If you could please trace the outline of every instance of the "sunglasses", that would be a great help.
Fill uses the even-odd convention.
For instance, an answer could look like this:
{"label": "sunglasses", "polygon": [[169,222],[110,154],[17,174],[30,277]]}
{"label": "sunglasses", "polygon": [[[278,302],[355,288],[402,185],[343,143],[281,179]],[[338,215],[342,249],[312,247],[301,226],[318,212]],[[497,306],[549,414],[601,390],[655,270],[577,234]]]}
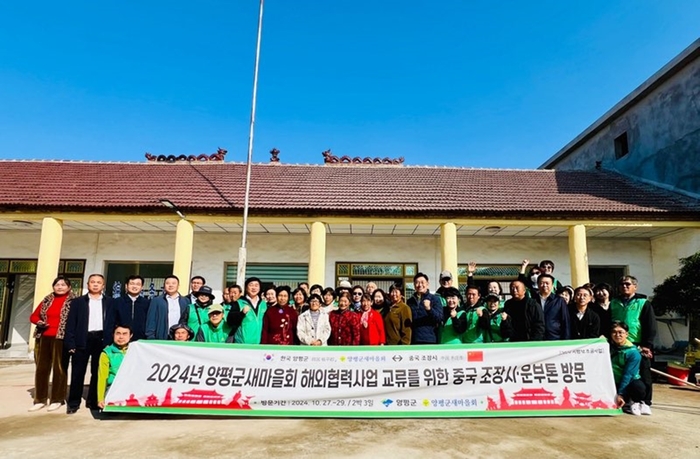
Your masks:
{"label": "sunglasses", "polygon": [[353,292],[353,294],[351,295],[356,296],[361,296],[364,294],[361,292]]}

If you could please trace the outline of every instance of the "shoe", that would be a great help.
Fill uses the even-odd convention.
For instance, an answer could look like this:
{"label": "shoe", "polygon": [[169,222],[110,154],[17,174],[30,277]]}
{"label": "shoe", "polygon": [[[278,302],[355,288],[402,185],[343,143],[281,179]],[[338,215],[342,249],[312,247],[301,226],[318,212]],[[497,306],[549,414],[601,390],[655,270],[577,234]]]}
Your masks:
{"label": "shoe", "polygon": [[47,406],[46,405],[45,403],[36,403],[31,406],[28,411],[31,412],[35,412],[40,410]]}
{"label": "shoe", "polygon": [[78,410],[78,408],[74,408],[68,407],[66,412],[68,415],[75,414]]}
{"label": "shoe", "polygon": [[48,411],[50,412],[58,410],[64,404],[60,402],[55,402],[50,404],[47,410]]}
{"label": "shoe", "polygon": [[640,403],[631,403],[633,404],[628,404],[623,407],[623,412],[637,416],[639,416],[643,413],[641,413]]}
{"label": "shoe", "polygon": [[640,409],[641,415],[651,415],[652,413],[650,406],[643,402],[640,402],[639,405],[640,405]]}

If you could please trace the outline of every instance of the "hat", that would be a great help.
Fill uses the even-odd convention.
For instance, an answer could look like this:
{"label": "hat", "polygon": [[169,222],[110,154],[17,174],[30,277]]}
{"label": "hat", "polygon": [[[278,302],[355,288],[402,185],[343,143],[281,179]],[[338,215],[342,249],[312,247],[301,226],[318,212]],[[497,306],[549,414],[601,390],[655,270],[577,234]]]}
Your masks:
{"label": "hat", "polygon": [[439,278],[441,280],[445,279],[449,279],[451,280],[453,278],[451,272],[446,270],[445,270],[441,272]]}
{"label": "hat", "polygon": [[484,298],[484,301],[486,302],[495,301],[499,301],[500,303],[500,299],[498,295],[492,293],[488,293]]}
{"label": "hat", "polygon": [[212,314],[214,312],[218,312],[223,313],[224,311],[223,307],[222,306],[218,304],[215,304],[208,307],[208,314]]}
{"label": "hat", "polygon": [[193,331],[190,327],[185,324],[179,324],[179,323],[174,325],[169,328],[168,339],[173,340],[174,340],[174,336],[176,331],[180,329],[183,329],[187,331],[188,335],[188,341],[192,340],[194,336],[194,332]]}
{"label": "hat", "polygon": [[197,292],[193,292],[193,295],[198,296],[203,295],[207,295],[212,301],[215,297],[211,288],[211,287],[205,285],[201,287],[200,288]]}
{"label": "hat", "polygon": [[344,280],[340,282],[338,287],[341,288],[353,289],[352,288],[352,284],[348,281],[346,280]]}

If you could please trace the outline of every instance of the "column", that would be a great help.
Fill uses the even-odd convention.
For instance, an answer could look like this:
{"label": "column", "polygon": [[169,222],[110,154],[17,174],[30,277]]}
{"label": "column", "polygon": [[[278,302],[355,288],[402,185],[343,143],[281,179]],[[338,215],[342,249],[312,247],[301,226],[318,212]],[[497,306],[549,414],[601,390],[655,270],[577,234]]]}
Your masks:
{"label": "column", "polygon": [[179,293],[184,296],[188,294],[192,260],[194,231],[194,224],[190,221],[183,219],[179,219],[176,229],[176,236],[173,269],[173,274],[177,276],[180,280],[179,289]]}
{"label": "column", "polygon": [[[452,273],[454,280],[453,286],[458,288],[458,256],[456,224],[449,222],[441,225],[441,270],[447,270]],[[439,279],[436,279],[435,288],[439,287]]]}
{"label": "column", "polygon": [[569,249],[569,253],[571,268],[571,278],[572,286],[575,288],[589,282],[588,257],[587,252],[586,229],[584,225],[575,225],[568,228]]}
{"label": "column", "polygon": [[[61,250],[63,233],[62,228],[62,221],[48,217],[43,219],[42,223],[34,293],[33,307],[36,307],[43,299],[47,295],[53,291],[52,285],[53,281],[57,276]],[[35,344],[34,335],[35,326],[33,324],[30,329],[29,346],[30,351],[34,349]]]}
{"label": "column", "polygon": [[318,284],[321,285],[326,285],[325,278],[326,248],[326,227],[324,223],[316,221],[311,224],[310,239],[310,251],[308,271],[308,281],[310,285]]}

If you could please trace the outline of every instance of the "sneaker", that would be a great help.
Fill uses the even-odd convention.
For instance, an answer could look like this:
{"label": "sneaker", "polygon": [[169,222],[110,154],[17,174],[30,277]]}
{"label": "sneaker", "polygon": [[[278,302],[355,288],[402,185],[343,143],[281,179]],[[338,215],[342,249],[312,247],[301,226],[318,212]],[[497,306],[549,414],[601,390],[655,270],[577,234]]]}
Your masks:
{"label": "sneaker", "polygon": [[640,402],[639,405],[640,405],[640,409],[641,415],[651,415],[652,413],[650,406],[643,402]]}
{"label": "sneaker", "polygon": [[628,404],[623,407],[623,412],[637,416],[639,416],[643,413],[641,413],[640,403],[630,403],[632,404]]}
{"label": "sneaker", "polygon": [[35,412],[40,410],[44,408],[47,405],[44,403],[36,403],[31,406],[28,411],[31,412]]}
{"label": "sneaker", "polygon": [[59,402],[55,402],[50,404],[47,410],[49,412],[58,410],[64,404]]}

